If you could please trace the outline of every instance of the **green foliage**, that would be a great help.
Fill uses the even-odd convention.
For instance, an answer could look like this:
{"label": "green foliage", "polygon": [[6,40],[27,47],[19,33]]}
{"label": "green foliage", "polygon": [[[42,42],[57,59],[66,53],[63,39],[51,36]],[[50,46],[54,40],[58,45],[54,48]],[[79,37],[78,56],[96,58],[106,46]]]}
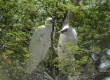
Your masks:
{"label": "green foliage", "polygon": [[[78,46],[75,46],[71,47],[68,43],[68,48],[72,50],[72,52],[76,51],[75,52],[74,54],[76,60],[74,65],[72,61],[67,58],[60,64],[59,60],[57,55],[53,56],[55,57],[53,60],[52,56],[52,52],[50,48],[47,57],[46,55],[45,62],[45,68],[48,73],[52,75],[53,64],[58,70],[57,73],[58,74],[62,72],[68,74],[78,74],[82,71],[85,66],[89,61],[89,57],[95,52],[97,51],[101,51],[106,48],[110,48],[110,2],[106,2],[102,4],[100,2],[93,0],[88,0],[90,1],[83,0],[81,1],[79,6],[73,6],[73,3],[69,0],[31,0],[33,1],[27,0],[0,0],[0,65],[0,79],[3,80],[21,80],[23,72],[25,69],[26,62],[29,55],[28,48],[30,40],[35,29],[40,25],[44,24],[45,19],[49,16],[51,15],[55,17],[55,20],[58,20],[62,22],[60,23],[55,24],[57,33],[62,27],[63,22],[66,16],[68,11],[70,10],[74,12],[74,15],[72,19],[70,24],[76,29],[78,36]],[[54,41],[54,45],[57,46],[59,34],[56,34]],[[62,68],[62,64],[65,65],[65,69]],[[95,70],[89,66],[89,69]],[[69,56],[73,55],[73,53],[71,55],[67,55]]]}

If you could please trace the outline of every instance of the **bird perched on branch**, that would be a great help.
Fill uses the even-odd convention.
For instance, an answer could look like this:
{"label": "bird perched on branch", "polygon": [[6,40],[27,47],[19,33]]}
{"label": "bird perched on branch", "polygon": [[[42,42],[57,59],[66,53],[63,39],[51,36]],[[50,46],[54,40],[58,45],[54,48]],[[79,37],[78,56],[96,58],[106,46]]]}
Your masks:
{"label": "bird perched on branch", "polygon": [[39,64],[44,58],[47,53],[48,50],[51,42],[51,37],[52,29],[52,25],[53,21],[51,17],[50,17],[46,19],[45,23],[46,24],[39,27],[38,28],[34,33],[30,42],[29,48],[29,52],[33,53],[32,54],[29,58],[26,69],[26,73],[32,74],[30,73],[35,70],[37,64]]}
{"label": "bird perched on branch", "polygon": [[[74,28],[73,30],[73,28],[68,25],[70,24],[68,24],[64,26],[61,30],[60,32],[59,30],[60,34],[58,45],[58,55],[60,60],[61,60],[65,59],[66,55],[66,53],[71,53],[71,50],[68,49],[66,44],[69,43],[71,44],[71,46],[77,45],[78,39],[77,38],[77,34],[75,30]],[[74,55],[71,56],[72,60],[74,60]]]}

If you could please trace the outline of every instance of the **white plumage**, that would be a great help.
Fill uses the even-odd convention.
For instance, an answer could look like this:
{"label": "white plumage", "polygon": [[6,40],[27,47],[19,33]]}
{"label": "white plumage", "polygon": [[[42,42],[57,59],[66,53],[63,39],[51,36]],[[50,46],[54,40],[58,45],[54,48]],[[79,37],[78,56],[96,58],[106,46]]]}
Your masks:
{"label": "white plumage", "polygon": [[[60,60],[64,59],[66,57],[65,53],[71,53],[71,52],[67,47],[66,43],[71,42],[69,43],[73,46],[76,45],[78,41],[77,37],[77,33],[76,33],[75,29],[74,29],[67,24],[67,25],[64,26],[60,32],[61,33],[59,38],[58,47],[58,55]],[[73,61],[74,59],[74,55],[70,58],[72,58]]]}
{"label": "white plumage", "polygon": [[43,60],[49,48],[51,42],[51,38],[52,26],[52,21],[53,23],[52,18],[48,17],[50,18],[47,18],[46,22],[45,20],[45,25],[43,25],[39,27],[38,28],[33,35],[31,40],[30,43],[29,48],[29,52],[33,53],[32,54],[29,59],[27,65],[26,69],[26,73],[30,73],[29,74],[33,71],[34,71],[35,68],[37,64],[38,64],[42,61],[40,60]]}

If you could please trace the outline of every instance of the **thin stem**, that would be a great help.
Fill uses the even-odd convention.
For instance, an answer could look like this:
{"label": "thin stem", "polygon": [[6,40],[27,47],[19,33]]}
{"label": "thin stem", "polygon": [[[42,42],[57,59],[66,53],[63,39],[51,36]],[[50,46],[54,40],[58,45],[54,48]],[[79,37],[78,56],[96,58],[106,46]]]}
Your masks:
{"label": "thin stem", "polygon": [[42,80],[44,80],[44,61],[43,59],[41,63],[43,64],[41,64],[42,74]]}

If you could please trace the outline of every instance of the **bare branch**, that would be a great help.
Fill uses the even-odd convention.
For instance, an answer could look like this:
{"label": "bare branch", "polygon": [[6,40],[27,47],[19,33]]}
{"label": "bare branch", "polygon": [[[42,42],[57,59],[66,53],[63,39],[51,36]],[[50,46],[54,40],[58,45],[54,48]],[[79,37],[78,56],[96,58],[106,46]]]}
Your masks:
{"label": "bare branch", "polygon": [[[54,80],[45,72],[44,73],[44,77],[50,80]],[[38,74],[42,74],[42,71],[38,69],[36,69],[36,71]]]}
{"label": "bare branch", "polygon": [[[68,11],[68,13],[64,21],[63,26],[66,24],[68,24],[72,18],[74,13],[72,11]],[[76,6],[77,6],[80,1],[81,0],[74,0],[73,5]]]}
{"label": "bare branch", "polygon": [[74,0],[74,3],[73,3],[76,7],[80,1],[81,0]]}

